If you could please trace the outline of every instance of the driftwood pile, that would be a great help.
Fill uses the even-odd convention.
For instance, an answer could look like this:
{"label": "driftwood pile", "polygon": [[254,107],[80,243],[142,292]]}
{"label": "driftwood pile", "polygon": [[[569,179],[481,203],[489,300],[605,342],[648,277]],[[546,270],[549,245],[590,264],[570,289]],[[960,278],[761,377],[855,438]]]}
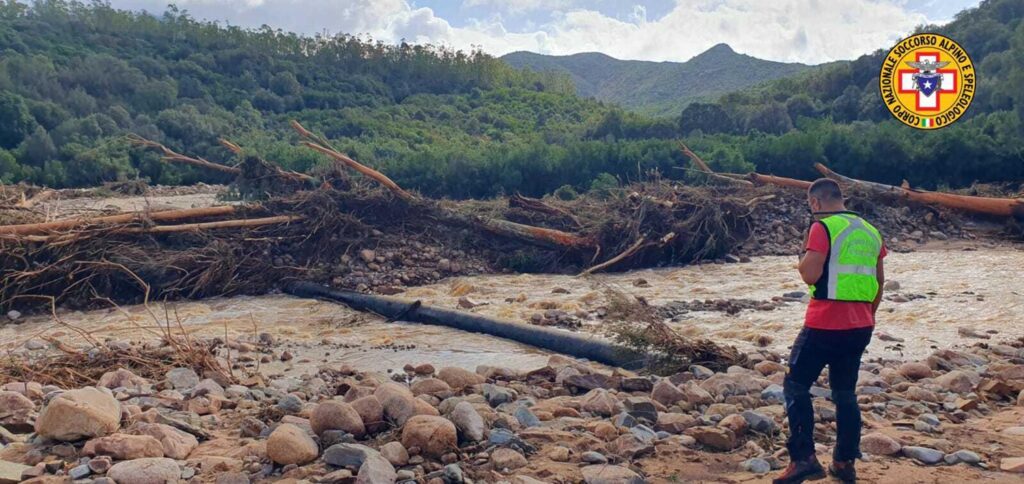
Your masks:
{"label": "driftwood pile", "polygon": [[[758,174],[742,175],[715,173],[684,145],[683,150],[718,186],[683,186],[657,179],[618,190],[606,196],[585,196],[573,201],[547,201],[512,195],[504,207],[492,202],[449,202],[427,199],[404,189],[383,174],[354,160],[332,147],[327,140],[292,122],[304,145],[330,158],[335,166],[320,177],[284,170],[224,139],[222,144],[237,155],[240,163],[232,167],[181,154],[153,141],[132,137],[138,146],[159,151],[167,163],[182,163],[235,176],[234,187],[249,203],[203,208],[134,213],[0,226],[0,310],[45,305],[91,306],[111,303],[138,303],[161,299],[264,293],[297,279],[331,282],[330,274],[322,270],[374,237],[405,245],[414,240],[434,241],[480,255],[491,262],[489,270],[552,271],[588,274],[599,271],[658,266],[722,258],[751,238],[754,212],[777,203],[782,194],[759,185],[805,190],[809,182]],[[1021,204],[1017,200],[957,196],[858,182],[829,172],[825,173],[863,191],[916,202],[940,204],[990,215],[1017,215]],[[44,191],[14,204],[32,204]],[[408,283],[425,282],[413,276]]]}

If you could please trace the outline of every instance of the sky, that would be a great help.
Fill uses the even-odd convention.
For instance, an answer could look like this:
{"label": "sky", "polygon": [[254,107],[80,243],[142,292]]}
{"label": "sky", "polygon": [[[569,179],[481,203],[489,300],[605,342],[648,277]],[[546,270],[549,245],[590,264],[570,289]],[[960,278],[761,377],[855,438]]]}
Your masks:
{"label": "sky", "polygon": [[196,18],[245,27],[269,26],[303,34],[356,34],[391,43],[402,41],[445,45],[460,49],[479,49],[497,56],[520,50],[557,55],[585,52],[601,52],[620,59],[659,61],[684,61],[719,43],[726,43],[738,52],[769,60],[815,64],[830,61],[852,59],[881,48],[888,48],[919,25],[948,23],[958,11],[978,5],[979,0],[109,0],[114,7],[162,13],[170,1]]}

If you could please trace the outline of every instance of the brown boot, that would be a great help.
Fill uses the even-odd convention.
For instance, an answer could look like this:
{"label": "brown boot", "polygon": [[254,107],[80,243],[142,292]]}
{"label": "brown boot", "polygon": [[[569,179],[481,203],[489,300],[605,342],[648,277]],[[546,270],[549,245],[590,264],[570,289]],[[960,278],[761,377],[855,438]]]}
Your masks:
{"label": "brown boot", "polygon": [[829,474],[844,483],[855,483],[856,481],[855,461],[835,461],[830,464],[828,471]]}
{"label": "brown boot", "polygon": [[774,484],[799,484],[808,481],[814,481],[822,479],[826,477],[825,471],[814,455],[806,460],[798,461],[792,461],[782,474],[771,482]]}

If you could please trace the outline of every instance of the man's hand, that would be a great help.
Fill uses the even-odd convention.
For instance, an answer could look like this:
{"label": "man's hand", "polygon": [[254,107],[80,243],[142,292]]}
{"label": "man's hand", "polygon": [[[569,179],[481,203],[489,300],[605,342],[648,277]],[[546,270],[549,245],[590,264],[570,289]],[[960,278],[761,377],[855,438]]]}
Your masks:
{"label": "man's hand", "polygon": [[815,284],[820,278],[824,270],[824,266],[827,254],[810,250],[807,250],[801,259],[798,268],[800,274],[802,279],[806,284],[811,285]]}
{"label": "man's hand", "polygon": [[884,271],[884,263],[882,258],[879,257],[876,268],[876,277],[878,284],[878,290],[875,299],[872,303],[872,312],[873,314],[877,313],[883,294],[883,287],[885,282]]}

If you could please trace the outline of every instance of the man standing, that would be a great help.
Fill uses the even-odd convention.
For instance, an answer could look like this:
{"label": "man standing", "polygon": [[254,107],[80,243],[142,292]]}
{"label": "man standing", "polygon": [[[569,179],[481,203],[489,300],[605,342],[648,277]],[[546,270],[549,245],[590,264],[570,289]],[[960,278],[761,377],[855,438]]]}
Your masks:
{"label": "man standing", "polygon": [[825,472],[816,457],[813,439],[814,417],[809,390],[827,364],[832,399],[836,406],[837,438],[829,473],[843,482],[856,482],[854,462],[860,455],[861,416],[855,393],[861,357],[871,337],[884,283],[883,261],[886,251],[878,231],[858,215],[846,209],[839,185],[831,179],[818,179],[808,189],[808,201],[815,219],[808,234],[805,251],[800,260],[799,271],[812,297],[806,311],[805,323],[792,348],[784,389],[790,436],[787,445],[792,463],[773,484],[789,484],[825,478]]}

